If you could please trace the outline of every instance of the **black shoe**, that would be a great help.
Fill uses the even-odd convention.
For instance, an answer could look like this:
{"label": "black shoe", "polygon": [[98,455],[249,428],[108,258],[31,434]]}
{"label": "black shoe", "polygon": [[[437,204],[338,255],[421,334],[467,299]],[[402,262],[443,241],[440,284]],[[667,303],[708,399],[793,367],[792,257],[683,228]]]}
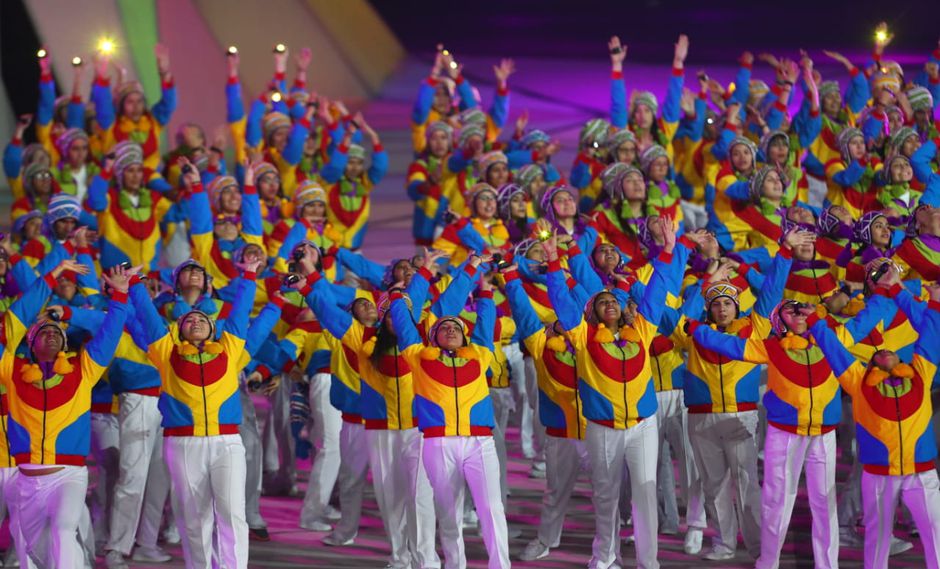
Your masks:
{"label": "black shoe", "polygon": [[270,541],[270,537],[267,528],[249,528],[249,534],[250,539],[257,541]]}

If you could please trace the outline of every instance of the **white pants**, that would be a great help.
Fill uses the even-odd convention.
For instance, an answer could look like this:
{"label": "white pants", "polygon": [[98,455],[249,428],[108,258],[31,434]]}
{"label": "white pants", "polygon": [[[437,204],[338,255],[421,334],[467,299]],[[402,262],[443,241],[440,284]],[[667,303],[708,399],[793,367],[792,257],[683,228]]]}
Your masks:
{"label": "white pants", "polygon": [[739,526],[748,552],[756,558],[760,553],[760,517],[761,491],[759,483],[756,431],[758,422],[758,411],[746,411],[737,413],[694,413],[688,415],[689,436],[702,484],[708,521],[716,531],[713,541],[713,548],[734,552],[737,548],[737,534]]}
{"label": "white pants", "polygon": [[508,458],[506,442],[506,432],[508,425],[510,413],[514,410],[514,402],[511,388],[490,388],[489,391],[493,404],[495,428],[493,430],[493,437],[499,461],[500,475],[500,486],[504,509],[506,508],[509,491],[508,480]]}
{"label": "white pants", "polygon": [[680,207],[683,213],[686,231],[692,231],[703,228],[707,225],[708,219],[707,211],[703,205],[698,205],[685,200],[680,201]]}
{"label": "white pants", "polygon": [[637,566],[641,569],[655,569],[659,568],[657,535],[658,521],[656,490],[656,479],[658,456],[658,431],[655,415],[630,428],[623,430],[610,428],[591,422],[587,424],[585,443],[590,457],[593,490],[592,499],[595,512],[595,535],[592,547],[592,558],[589,564],[590,569],[606,569],[620,567],[621,563],[619,534],[620,522],[618,502],[625,464],[629,471],[632,490],[632,513],[637,560]]}
{"label": "white pants", "polygon": [[118,416],[108,413],[91,413],[91,451],[97,470],[96,483],[88,498],[91,517],[95,540],[102,545],[108,543],[111,511],[114,505],[115,487],[119,477],[120,467],[120,441]]}
{"label": "white pants", "polygon": [[823,206],[826,197],[828,193],[828,187],[826,181],[811,175],[807,175],[808,191],[809,205],[819,208]]}
{"label": "white pants", "polygon": [[[118,417],[120,444],[120,471],[114,491],[114,499],[110,512],[111,531],[107,549],[118,551],[125,555],[130,555],[140,524],[141,545],[155,547],[163,509],[169,490],[169,478],[162,457],[162,442],[161,415],[158,409],[158,398],[134,393],[120,394],[120,411]],[[145,496],[150,499],[149,507],[144,507]],[[149,517],[145,520],[140,517],[146,511]]]}
{"label": "white pants", "polygon": [[455,437],[434,437],[424,439],[422,456],[433,493],[446,569],[463,569],[467,567],[462,531],[463,508],[465,497],[465,487],[469,487],[472,500],[479,517],[480,529],[489,558],[488,565],[489,569],[503,569],[511,567],[508,552],[508,529],[499,488],[498,459],[492,437],[483,436]]}
{"label": "white pants", "polygon": [[865,535],[864,556],[866,569],[887,569],[892,535],[898,502],[903,502],[910,511],[923,543],[926,566],[931,569],[940,568],[940,553],[937,548],[940,543],[940,483],[936,470],[901,476],[884,476],[863,472],[861,478],[864,512]]}
{"label": "white pants", "polygon": [[88,472],[86,467],[66,466],[59,471],[48,475],[28,476],[20,473],[15,477],[16,491],[16,511],[24,541],[24,550],[39,569],[76,569],[86,567],[86,552],[79,540],[79,526],[90,526],[88,510],[85,504],[85,496],[88,485]]}
{"label": "white pants", "polygon": [[[682,389],[676,389],[656,393],[658,403],[657,416],[660,450],[666,442],[679,467],[679,485],[686,503],[686,523],[691,528],[704,529],[706,525],[703,491],[689,442],[687,419],[688,414],[684,402]],[[663,513],[667,518],[660,522],[678,527],[678,512],[675,483],[665,485],[666,475],[674,482],[672,463],[660,461],[659,487],[663,495]]]}
{"label": "white pants", "polygon": [[440,568],[440,560],[435,549],[435,520],[433,495],[421,458],[422,435],[417,428],[403,430],[371,430],[371,445],[370,462],[376,498],[391,548],[390,568],[407,569],[413,566],[421,569]]}
{"label": "white pants", "polygon": [[323,516],[329,502],[340,468],[340,434],[343,423],[340,411],[330,404],[329,395],[331,378],[329,374],[320,373],[313,376],[309,383],[309,402],[312,426],[310,430],[312,446],[316,449],[313,459],[306,493],[301,513],[301,523],[308,524],[319,521],[326,522]]}
{"label": "white pants", "polygon": [[564,521],[571,495],[581,471],[590,472],[590,461],[586,446],[582,440],[548,436],[545,441],[546,489],[543,497],[538,538],[545,545],[552,548],[559,546]]}
{"label": "white pants", "polygon": [[371,446],[371,431],[366,431],[361,423],[351,423],[343,420],[340,435],[339,493],[341,518],[333,530],[333,535],[342,541],[356,538],[361,516],[363,493],[369,467],[369,454]]}
{"label": "white pants", "polygon": [[779,565],[779,558],[787,533],[801,473],[805,467],[807,492],[812,518],[811,529],[815,568],[838,568],[838,555],[839,545],[835,485],[836,443],[834,430],[819,436],[801,436],[777,428],[768,423],[764,452],[764,475],[762,493],[761,522],[761,555],[756,564],[756,569],[776,569]]}
{"label": "white pants", "polygon": [[174,516],[180,528],[186,569],[208,569],[213,566],[213,557],[227,569],[246,569],[248,561],[248,527],[245,516],[245,483],[246,473],[245,450],[239,434],[199,437],[166,437],[164,441],[164,456],[170,475]]}
{"label": "white pants", "polygon": [[[20,561],[20,566],[24,569],[34,568],[35,564],[30,561],[26,551],[25,542],[20,525],[16,503],[18,490],[17,486],[18,468],[14,467],[0,468],[0,497],[2,501],[0,505],[0,523],[7,512],[10,518],[9,527],[11,538],[11,546],[15,549],[17,557]],[[8,552],[6,559],[10,557]]]}
{"label": "white pants", "polygon": [[246,385],[242,381],[239,389],[242,414],[242,422],[239,431],[246,454],[246,520],[249,528],[260,529],[266,529],[267,525],[260,512],[260,502],[263,470],[262,461],[262,449],[261,434],[258,423],[256,409]]}
{"label": "white pants", "polygon": [[[528,457],[536,457],[543,452],[546,438],[545,430],[540,421],[538,407],[538,400],[539,394],[536,369],[532,356],[524,356],[522,360],[522,380],[511,384],[516,400],[520,423],[520,438],[524,455]],[[515,366],[511,370],[516,373]],[[509,364],[514,365],[512,359]]]}
{"label": "white pants", "polygon": [[283,378],[278,387],[270,397],[271,406],[262,433],[264,459],[263,474],[263,487],[266,493],[273,495],[287,495],[294,490],[296,481],[295,442],[290,427],[290,399],[294,382]]}

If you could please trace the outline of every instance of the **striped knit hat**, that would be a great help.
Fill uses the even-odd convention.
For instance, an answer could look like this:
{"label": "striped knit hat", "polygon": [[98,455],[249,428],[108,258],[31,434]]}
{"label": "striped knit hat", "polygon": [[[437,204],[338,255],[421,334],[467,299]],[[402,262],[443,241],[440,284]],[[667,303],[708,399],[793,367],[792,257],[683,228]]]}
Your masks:
{"label": "striped knit hat", "polygon": [[264,116],[262,125],[263,129],[263,136],[266,143],[270,143],[270,138],[278,129],[285,128],[290,128],[291,124],[290,119],[287,115],[279,112],[269,112]]}
{"label": "striped knit hat", "polygon": [[589,141],[592,141],[598,144],[604,144],[606,140],[610,126],[606,120],[597,118],[589,120],[582,128],[579,134],[579,141],[582,145]]}
{"label": "striped knit hat", "polygon": [[630,102],[630,106],[629,113],[631,117],[634,113],[637,106],[641,104],[647,106],[655,117],[658,111],[658,101],[656,95],[649,91],[639,91],[633,91]]}
{"label": "striped knit hat", "polygon": [[645,177],[648,177],[651,166],[655,160],[661,157],[666,157],[668,160],[668,154],[665,148],[657,144],[653,144],[642,153],[640,157],[640,167]]}
{"label": "striped knit hat", "polygon": [[923,110],[926,111],[931,111],[933,108],[933,99],[932,95],[928,89],[922,86],[915,86],[907,91],[907,96],[912,109],[915,112]]}
{"label": "striped knit hat", "polygon": [[113,147],[112,151],[115,156],[112,168],[114,174],[114,178],[119,187],[123,184],[123,175],[125,170],[129,167],[136,164],[143,164],[143,151],[140,145],[131,141],[126,140],[118,143]]}
{"label": "striped knit hat", "polygon": [[220,207],[220,200],[225,190],[232,188],[237,192],[239,191],[238,183],[234,177],[227,175],[222,175],[215,178],[209,183],[206,189],[213,211],[218,211]]}

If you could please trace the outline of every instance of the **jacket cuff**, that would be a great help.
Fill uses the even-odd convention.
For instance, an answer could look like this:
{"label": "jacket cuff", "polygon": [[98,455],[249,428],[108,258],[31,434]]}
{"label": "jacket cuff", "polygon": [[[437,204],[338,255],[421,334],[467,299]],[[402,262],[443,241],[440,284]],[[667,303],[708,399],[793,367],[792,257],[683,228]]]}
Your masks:
{"label": "jacket cuff", "polygon": [[668,264],[672,263],[673,257],[673,253],[663,250],[657,258],[661,263]]}
{"label": "jacket cuff", "polygon": [[788,245],[784,243],[784,244],[780,246],[780,256],[786,259],[793,259],[793,250]]}
{"label": "jacket cuff", "polygon": [[203,192],[204,188],[201,182],[194,184],[191,188],[190,193],[194,194]]}
{"label": "jacket cuff", "polygon": [[678,242],[690,250],[695,251],[697,246],[692,240],[687,237],[688,236],[684,234],[679,238]]}
{"label": "jacket cuff", "polygon": [[253,271],[247,271],[242,274],[242,278],[243,278],[247,280],[253,281],[257,279],[257,273]]}
{"label": "jacket cuff", "polygon": [[378,153],[378,152],[382,152],[384,149],[383,145],[380,143],[373,146],[373,152]]}
{"label": "jacket cuff", "polygon": [[274,296],[269,297],[269,302],[275,305],[279,308],[284,308],[285,301],[283,297],[276,295],[272,295]]}
{"label": "jacket cuff", "polygon": [[514,270],[507,271],[503,273],[504,279],[507,283],[513,280],[519,280],[520,276],[518,271],[514,269]]}
{"label": "jacket cuff", "polygon": [[71,320],[72,316],[73,316],[73,312],[71,307],[67,305],[63,305],[65,306],[62,306],[63,310],[62,320],[67,320],[65,321]]}
{"label": "jacket cuff", "polygon": [[562,269],[561,261],[560,258],[548,262],[548,268],[549,272],[558,271]]}
{"label": "jacket cuff", "polygon": [[932,310],[936,312],[940,312],[940,302],[932,300],[929,300],[927,304],[928,308],[928,309]]}
{"label": "jacket cuff", "polygon": [[813,312],[812,314],[807,317],[806,323],[808,328],[811,328],[814,324],[822,319],[817,312]]}
{"label": "jacket cuff", "polygon": [[494,296],[494,292],[491,290],[480,290],[479,292],[474,295],[478,298],[487,298],[491,300],[492,300]]}
{"label": "jacket cuff", "polygon": [[624,78],[622,70],[620,71],[612,71],[611,74],[611,79],[620,80]]}
{"label": "jacket cuff", "polygon": [[110,300],[123,304],[127,304],[128,294],[126,291],[118,291],[116,290],[111,293]]}
{"label": "jacket cuff", "polygon": [[242,193],[249,195],[253,195],[257,193],[256,187],[252,184],[246,184],[244,187],[244,192]]}
{"label": "jacket cuff", "polygon": [[677,77],[685,76],[684,75],[684,68],[679,68],[673,67],[672,70],[672,76]]}
{"label": "jacket cuff", "polygon": [[45,276],[44,280],[49,287],[51,289],[55,288],[56,285],[57,287],[57,281],[56,277],[53,276],[51,272]]}
{"label": "jacket cuff", "polygon": [[464,271],[471,277],[475,276],[478,270],[478,268],[474,266],[468,262],[469,263],[466,263],[464,267]]}

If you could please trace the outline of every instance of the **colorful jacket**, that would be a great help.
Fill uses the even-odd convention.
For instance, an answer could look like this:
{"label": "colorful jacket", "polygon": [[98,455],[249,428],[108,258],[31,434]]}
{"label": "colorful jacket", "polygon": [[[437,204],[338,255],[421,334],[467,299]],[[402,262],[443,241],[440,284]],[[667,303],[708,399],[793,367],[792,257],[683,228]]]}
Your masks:
{"label": "colorful jacket", "polygon": [[559,320],[575,350],[579,380],[578,387],[585,417],[590,421],[615,429],[627,429],[656,414],[657,404],[651,370],[649,347],[657,333],[657,326],[666,302],[668,281],[679,277],[672,274],[684,266],[688,256],[688,247],[680,245],[674,254],[662,253],[654,263],[655,270],[638,307],[636,318],[632,326],[620,330],[621,340],[610,341],[598,334],[602,331],[613,334],[600,325],[586,321],[584,317],[585,310],[573,301],[559,262],[550,263],[548,278],[548,290]]}
{"label": "colorful jacket", "polygon": [[388,170],[388,155],[380,143],[373,148],[370,168],[356,180],[349,180],[344,173],[348,158],[346,147],[340,143],[332,154],[330,160],[320,172],[320,177],[325,183],[328,199],[327,213],[329,221],[343,236],[339,246],[358,250],[362,245],[371,211],[371,202],[370,195],[375,186],[381,182]]}
{"label": "colorful jacket", "polygon": [[425,345],[400,294],[395,293],[391,305],[391,318],[398,337],[399,349],[412,370],[415,400],[414,406],[419,428],[425,437],[454,436],[490,436],[495,425],[492,401],[487,383],[487,372],[493,360],[493,334],[496,311],[491,298],[484,294],[478,302],[479,320],[467,345],[453,352]]}
{"label": "colorful jacket", "polygon": [[[859,458],[866,472],[879,475],[901,476],[934,470],[937,448],[932,422],[931,389],[937,374],[940,343],[940,305],[932,303],[919,320],[921,332],[910,364],[914,372],[912,377],[900,379],[899,385],[873,381],[869,370],[853,357],[835,334],[821,321],[813,325],[813,332],[843,388],[852,396]],[[917,307],[908,291],[898,291],[900,296],[896,297],[899,306],[913,318]]]}
{"label": "colorful jacket", "polygon": [[10,449],[18,464],[57,465],[70,465],[83,466],[90,449],[92,389],[104,372],[116,347],[127,313],[125,294],[115,293],[108,307],[108,315],[97,335],[78,353],[66,354],[72,371],[61,373],[54,372],[52,364],[41,364],[42,379],[32,384],[24,380],[24,374],[28,366],[34,365],[30,359],[16,356],[12,350],[5,352],[0,360],[0,376],[9,394],[10,412],[8,427]]}
{"label": "colorful jacket", "polygon": [[146,330],[149,343],[148,356],[162,377],[162,390],[158,406],[163,417],[164,436],[208,436],[237,434],[242,418],[238,375],[250,359],[246,349],[249,316],[255,289],[255,274],[246,273],[242,282],[242,290],[218,338],[218,354],[198,347],[192,355],[181,347],[195,348],[173,337],[154,307],[143,285],[134,285],[131,292]]}
{"label": "colorful jacket", "polygon": [[170,121],[176,106],[176,90],[173,81],[162,83],[162,99],[157,103],[136,122],[125,116],[116,115],[111,90],[107,80],[96,79],[92,87],[91,98],[94,104],[96,113],[95,117],[98,128],[96,135],[100,140],[102,151],[106,151],[119,142],[130,140],[140,145],[144,154],[144,165],[155,171],[159,165],[161,156],[160,147],[160,138],[162,130]]}

